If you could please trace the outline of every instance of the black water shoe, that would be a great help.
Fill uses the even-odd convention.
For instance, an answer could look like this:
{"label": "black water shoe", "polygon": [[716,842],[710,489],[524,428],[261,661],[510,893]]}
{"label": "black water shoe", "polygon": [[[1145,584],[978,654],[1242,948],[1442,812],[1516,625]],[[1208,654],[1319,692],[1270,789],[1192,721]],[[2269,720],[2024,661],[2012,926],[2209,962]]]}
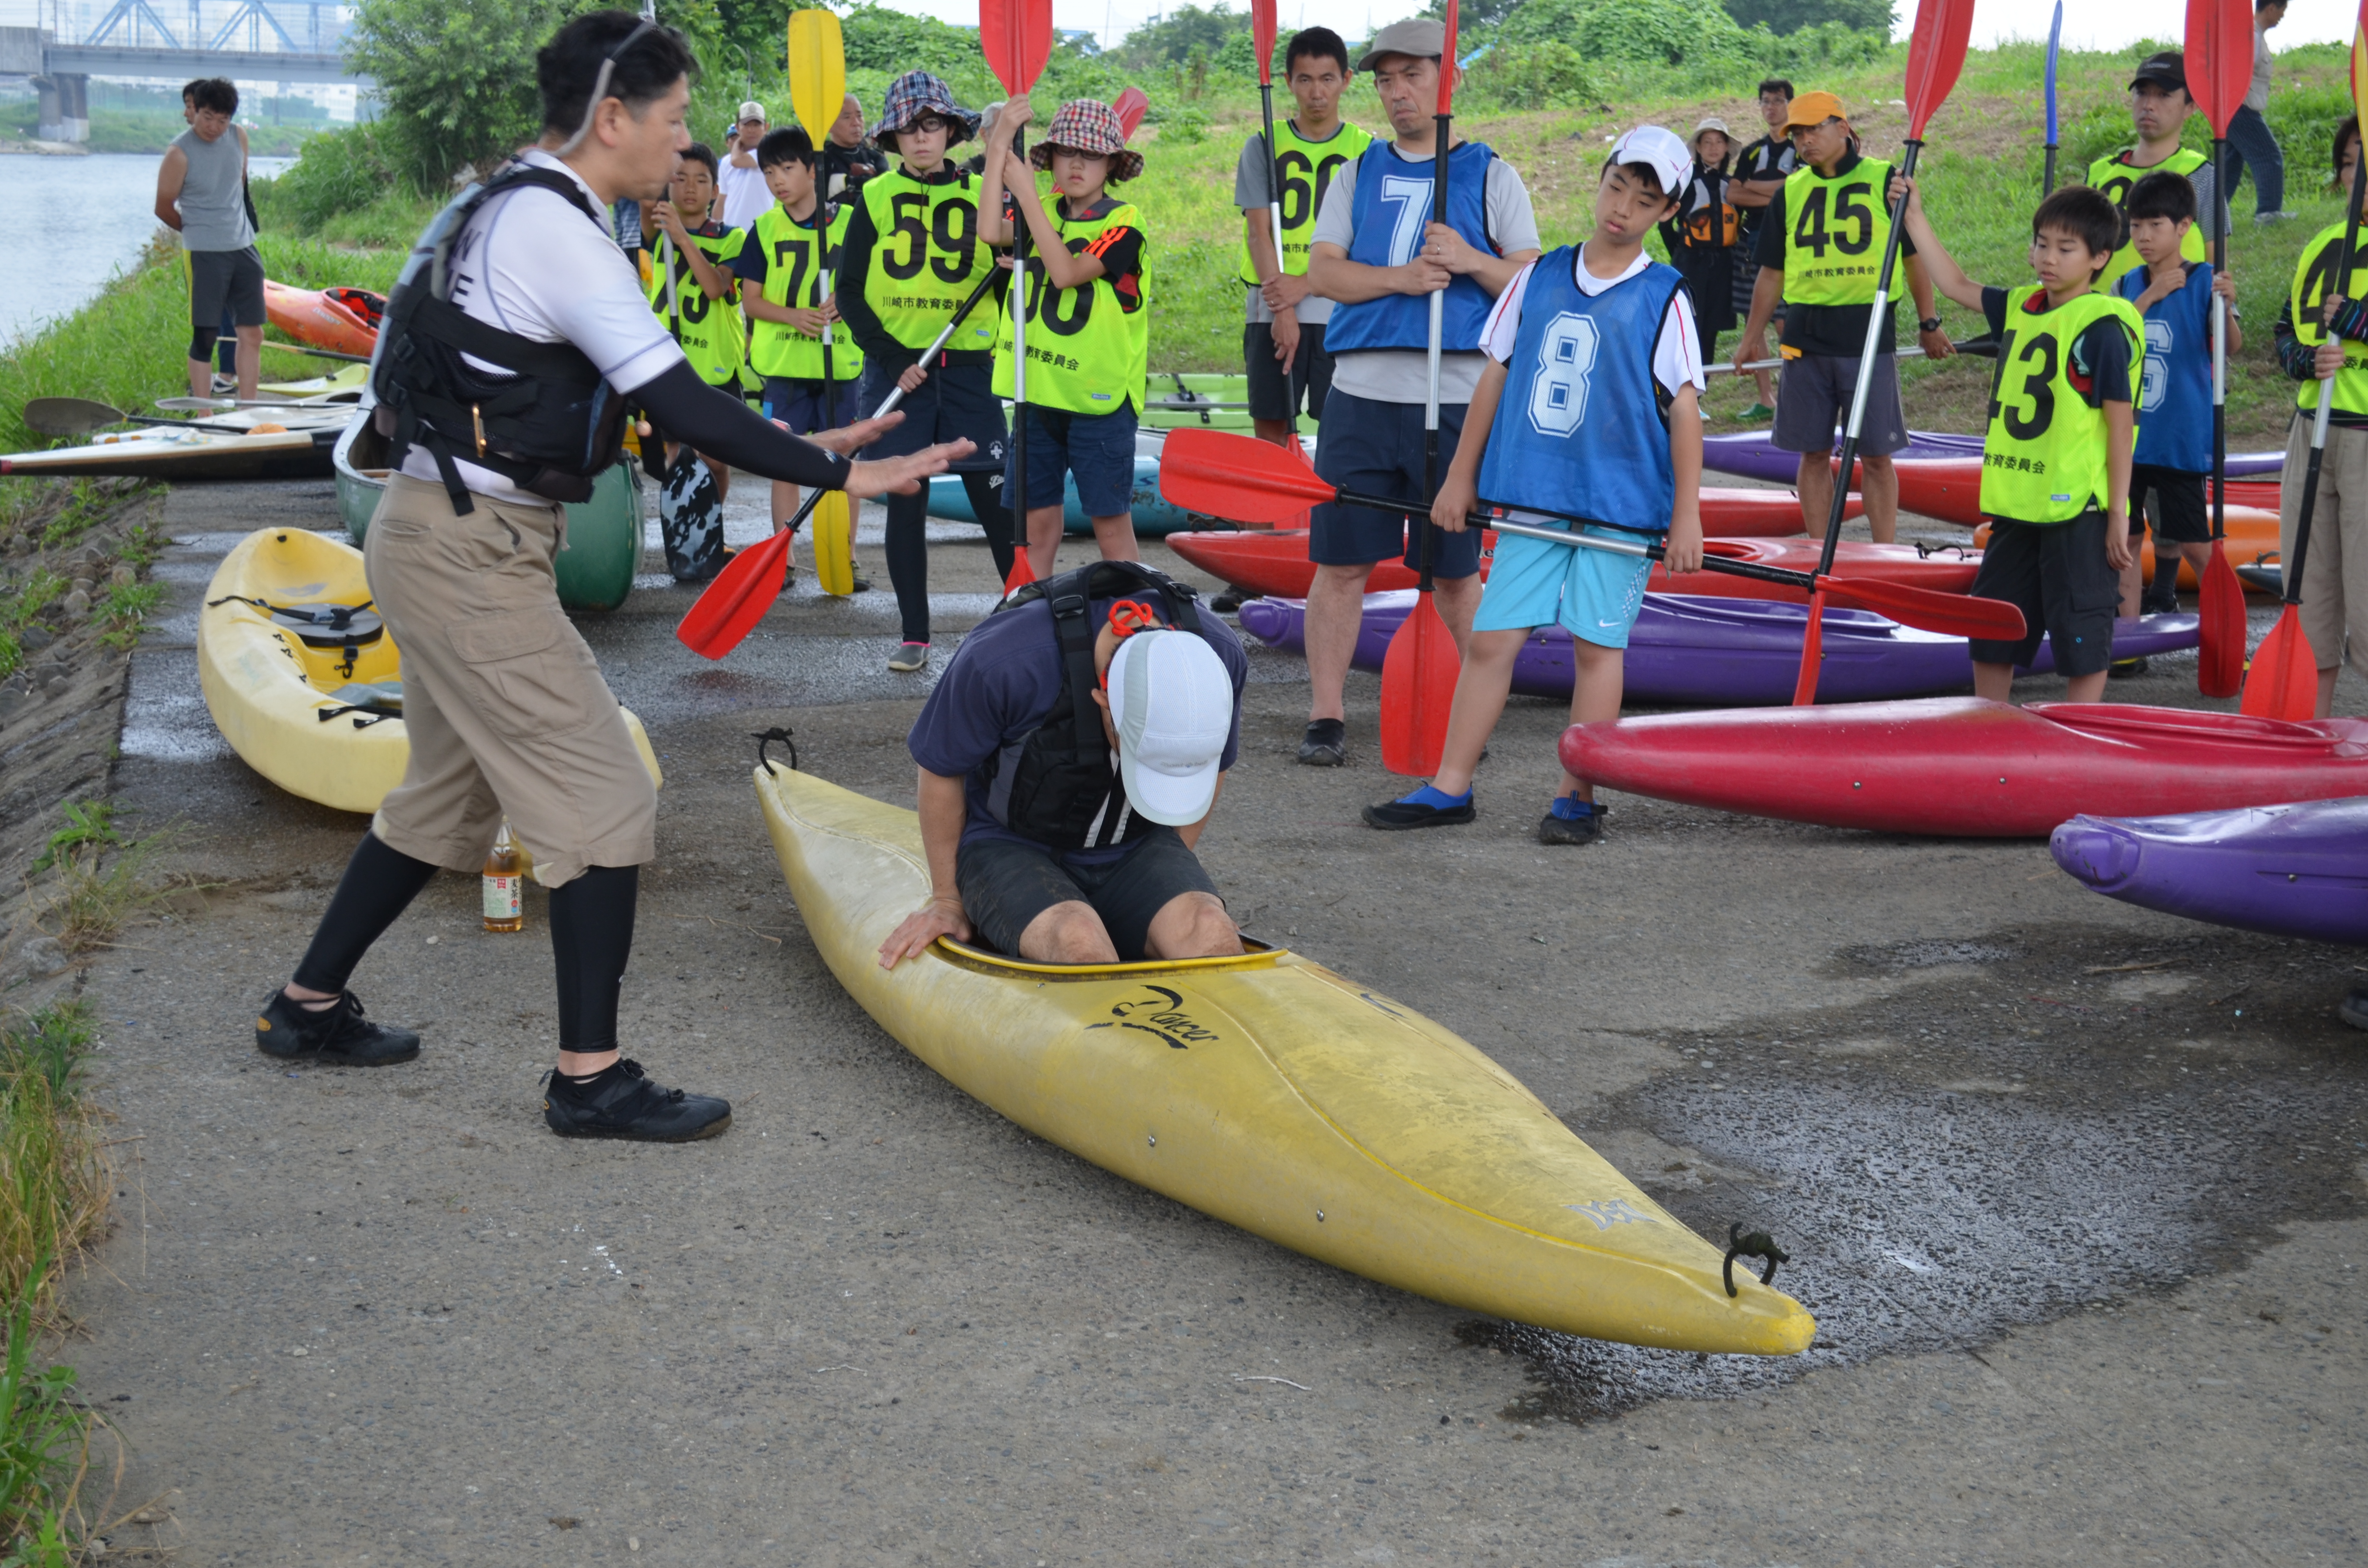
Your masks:
{"label": "black water shoe", "polygon": [[378,1066],[411,1061],[419,1053],[420,1036],[415,1031],[369,1022],[358,997],[347,990],[329,1007],[313,1010],[277,989],[264,1004],[256,1018],[256,1038],[258,1049],[268,1055],[284,1060],[310,1057],[330,1065]]}
{"label": "black water shoe", "polygon": [[[1406,796],[1361,809],[1361,818],[1369,826],[1384,831],[1399,831],[1435,826],[1468,824],[1475,820],[1476,811],[1474,792],[1468,791],[1459,799],[1428,787]],[[1426,794],[1434,798],[1429,801],[1418,798]]]}
{"label": "black water shoe", "polygon": [[1308,722],[1296,759],[1304,766],[1336,767],[1345,766],[1345,721],[1338,719],[1320,719]]}
{"label": "black water shoe", "polygon": [[[1551,846],[1582,846],[1599,842],[1602,835],[1601,819],[1610,813],[1608,807],[1580,803],[1566,796],[1556,799],[1553,809],[1542,819],[1538,831],[1539,843]],[[1567,809],[1582,814],[1564,814]]]}
{"label": "black water shoe", "polygon": [[545,1119],[552,1130],[563,1136],[673,1142],[688,1142],[722,1134],[731,1124],[731,1108],[726,1099],[666,1089],[651,1081],[636,1061],[622,1060],[583,1084],[553,1072],[546,1075]]}

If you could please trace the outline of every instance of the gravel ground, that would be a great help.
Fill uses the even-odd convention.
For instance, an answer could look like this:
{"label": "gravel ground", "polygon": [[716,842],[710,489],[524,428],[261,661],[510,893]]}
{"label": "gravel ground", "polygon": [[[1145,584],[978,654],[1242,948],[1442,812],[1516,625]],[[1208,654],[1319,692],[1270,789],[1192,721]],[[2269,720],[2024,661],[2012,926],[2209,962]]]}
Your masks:
{"label": "gravel ground", "polygon": [[[1547,853],[1529,835],[1551,780],[1558,705],[1516,699],[1482,781],[1482,822],[1453,835],[1372,836],[1354,810],[1394,790],[1371,740],[1376,680],[1352,685],[1353,765],[1338,774],[1292,765],[1305,695],[1296,660],[1254,653],[1243,757],[1205,847],[1247,926],[1376,985],[1471,1038],[1689,1223],[1770,1228],[1793,1255],[1779,1280],[1820,1316],[1816,1347],[1785,1362],[1637,1351],[1475,1319],[1319,1266],[1126,1184],[1025,1134],[931,1074],[854,1006],[816,958],[768,853],[747,780],[755,731],[789,722],[810,770],[890,801],[911,799],[902,739],[927,682],[883,670],[894,624],[875,534],[858,552],[881,591],[841,603],[800,589],[723,665],[701,665],[669,635],[690,596],[651,579],[619,613],[582,623],[620,695],[644,720],[668,772],[623,1018],[630,1046],[661,1078],[734,1098],[733,1131],[690,1148],[579,1147],[541,1130],[535,1083],[554,1044],[541,895],[522,937],[483,935],[470,878],[439,878],[356,976],[373,1014],[427,1030],[418,1062],[379,1072],[279,1069],[246,1043],[249,1010],[289,971],[363,823],[281,795],[226,753],[204,717],[189,646],[196,600],[222,551],[258,521],[333,524],[325,486],[176,491],[158,575],[176,596],[134,663],[116,790],[148,824],[181,824],[180,866],[221,885],[106,953],[85,978],[108,1026],[97,1078],[122,1119],[121,1226],[72,1295],[88,1335],[68,1356],[131,1442],[122,1507],[163,1496],[168,1522],[119,1530],[116,1548],[175,1545],[183,1563],[931,1562],[2239,1563],[2362,1561],[2368,1380],[2357,1301],[2367,1066],[2330,1006],[2357,971],[2348,953],[2206,929],[2093,897],[2054,870],[2043,845],[1840,834],[1620,798],[1606,844]],[[948,525],[934,553],[941,651],[992,602],[976,530]],[[2192,655],[2114,687],[2117,699],[2194,704]]]}

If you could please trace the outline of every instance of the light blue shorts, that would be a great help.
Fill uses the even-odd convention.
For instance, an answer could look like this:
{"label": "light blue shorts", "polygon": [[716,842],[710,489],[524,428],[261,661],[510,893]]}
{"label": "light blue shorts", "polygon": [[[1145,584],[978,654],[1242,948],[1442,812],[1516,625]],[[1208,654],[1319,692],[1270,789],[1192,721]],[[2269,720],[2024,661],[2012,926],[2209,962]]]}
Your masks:
{"label": "light blue shorts", "polygon": [[[1638,614],[1653,562],[1646,559],[1580,548],[1552,545],[1520,536],[1498,534],[1492,566],[1474,623],[1474,631],[1530,631],[1556,621],[1578,640],[1605,648],[1624,649]],[[1617,528],[1588,526],[1583,533],[1627,543],[1649,542],[1650,537]],[[1561,527],[1540,519],[1538,526]]]}

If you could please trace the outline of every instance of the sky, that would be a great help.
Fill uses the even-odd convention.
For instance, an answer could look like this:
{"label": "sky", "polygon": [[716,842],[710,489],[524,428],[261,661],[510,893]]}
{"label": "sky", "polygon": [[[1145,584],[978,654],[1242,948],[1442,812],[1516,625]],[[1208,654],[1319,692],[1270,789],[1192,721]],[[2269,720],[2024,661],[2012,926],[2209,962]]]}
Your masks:
{"label": "sky", "polygon": [[[2120,49],[2151,34],[2174,33],[2183,28],[2183,5],[2109,5],[2097,0],[2068,0],[2063,40],[2067,47],[2101,50]],[[1423,0],[1278,0],[1279,24],[1285,33],[1307,25],[1326,24],[1353,40],[1368,36],[1372,28],[1421,9]],[[1056,28],[1092,29],[1109,45],[1164,9],[1157,0],[1053,0]],[[2005,38],[2045,39],[2055,0],[1980,0],[1975,12],[1974,42],[1983,46]],[[2357,7],[2341,0],[2291,0],[2288,16],[2271,36],[2273,47],[2301,42],[2339,40],[2347,37]],[[977,22],[977,0],[883,0],[898,8],[967,26]],[[1902,37],[1911,24],[1917,0],[1900,0]]]}

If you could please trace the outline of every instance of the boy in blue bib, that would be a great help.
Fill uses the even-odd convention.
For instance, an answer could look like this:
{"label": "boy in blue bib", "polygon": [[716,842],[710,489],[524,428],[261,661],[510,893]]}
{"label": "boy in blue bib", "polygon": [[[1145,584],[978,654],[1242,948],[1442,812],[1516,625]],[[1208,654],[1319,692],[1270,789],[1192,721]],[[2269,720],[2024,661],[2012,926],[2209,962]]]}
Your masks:
{"label": "boy in blue bib", "polygon": [[[1692,167],[1691,153],[1672,131],[1647,125],[1630,131],[1611,151],[1594,201],[1594,235],[1581,246],[1554,249],[1526,268],[1502,294],[1481,334],[1486,364],[1431,517],[1442,530],[1463,533],[1474,508],[1500,505],[1517,520],[1569,530],[1561,516],[1523,515],[1526,507],[1589,518],[1579,533],[1634,542],[1666,538],[1669,571],[1697,570],[1703,555],[1699,506],[1702,354],[1691,302],[1678,272],[1644,253],[1644,238],[1673,211]],[[1516,658],[1535,627],[1559,622],[1575,639],[1572,722],[1617,720],[1622,704],[1622,654],[1653,564],[1642,558],[1500,534],[1456,688],[1440,773],[1429,786],[1362,812],[1368,825],[1392,831],[1474,821],[1473,775],[1508,696]],[[1594,843],[1603,816],[1588,783],[1565,773],[1538,835],[1548,845]]]}
{"label": "boy in blue bib", "polygon": [[[2233,278],[2204,263],[2187,263],[2181,250],[2197,216],[2195,189],[2184,175],[2159,170],[2138,180],[2129,193],[2126,210],[2131,244],[2141,262],[2116,279],[2112,291],[2131,301],[2145,322],[2145,348],[2129,497],[2130,566],[2123,571],[2121,615],[2177,611],[2176,586],[2182,557],[2201,580],[2211,549],[2205,480],[2211,466],[2212,394],[2211,301],[2215,292],[2228,301],[2227,351],[2232,360],[2241,347]],[[2155,576],[2142,596],[2137,556],[2149,514],[2157,541]]]}

